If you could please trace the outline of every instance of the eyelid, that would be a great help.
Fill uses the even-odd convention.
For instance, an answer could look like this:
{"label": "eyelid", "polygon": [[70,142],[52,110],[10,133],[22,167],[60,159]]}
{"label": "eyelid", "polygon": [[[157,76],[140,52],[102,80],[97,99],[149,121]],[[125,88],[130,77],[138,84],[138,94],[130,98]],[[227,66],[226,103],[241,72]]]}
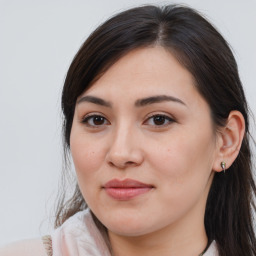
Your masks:
{"label": "eyelid", "polygon": [[[97,129],[104,127],[102,126],[108,125],[110,124],[109,120],[104,116],[105,115],[99,112],[90,112],[92,113],[88,113],[84,115],[83,115],[80,121],[80,123],[84,124],[85,125],[90,128],[94,128],[92,129],[99,128]],[[105,121],[107,121],[107,124],[97,125],[90,125],[88,122],[88,120],[91,120],[89,119],[94,117],[100,117],[104,118]]]}
{"label": "eyelid", "polygon": [[[142,124],[145,125],[150,126],[157,129],[166,127],[170,125],[175,122],[176,122],[176,119],[168,113],[158,112],[154,112],[149,114],[148,114]],[[97,112],[91,112],[82,116],[81,120],[80,118],[80,123],[87,126],[89,128],[94,128],[92,129],[98,128],[96,129],[102,128],[107,125],[109,125],[111,124],[108,119],[103,113]],[[165,119],[165,123],[167,120],[167,123],[161,124],[150,124],[148,123],[150,120],[151,119],[158,116],[166,118]],[[104,123],[102,124],[96,125],[98,124],[92,125],[94,124],[89,124],[89,120],[95,117],[101,117],[104,119]]]}
{"label": "eyelid", "polygon": [[176,122],[176,120],[173,116],[169,116],[171,115],[169,114],[158,112],[153,112],[155,113],[151,113],[148,115],[143,123],[144,124],[152,118],[157,116],[161,116],[165,118],[169,121],[167,124],[159,125],[151,125],[149,126],[154,126],[154,128],[158,128],[157,129],[165,127],[170,125],[171,123]]}

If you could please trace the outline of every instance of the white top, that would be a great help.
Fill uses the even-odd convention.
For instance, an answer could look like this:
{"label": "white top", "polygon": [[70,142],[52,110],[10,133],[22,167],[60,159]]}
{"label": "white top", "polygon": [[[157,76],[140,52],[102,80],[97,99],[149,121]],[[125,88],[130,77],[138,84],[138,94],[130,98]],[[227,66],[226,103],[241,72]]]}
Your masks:
{"label": "white top", "polygon": [[[52,240],[53,256],[66,256],[70,255],[83,256],[87,255],[94,256],[111,256],[108,248],[100,232],[96,226],[88,209],[77,213],[73,216],[68,219],[63,225],[56,229],[52,235]],[[204,254],[204,256],[218,256],[217,248],[215,240]]]}

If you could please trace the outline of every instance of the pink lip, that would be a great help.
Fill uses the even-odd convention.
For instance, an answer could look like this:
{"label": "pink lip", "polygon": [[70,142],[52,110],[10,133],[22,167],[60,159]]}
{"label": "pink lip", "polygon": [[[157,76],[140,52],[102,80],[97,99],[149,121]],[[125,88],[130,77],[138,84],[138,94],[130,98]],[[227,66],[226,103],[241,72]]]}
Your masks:
{"label": "pink lip", "polygon": [[130,179],[121,180],[115,179],[114,179],[106,183],[103,187],[108,195],[113,198],[117,200],[129,200],[135,197],[145,193],[149,191],[153,188],[153,186],[149,184],[142,183],[138,181]]}

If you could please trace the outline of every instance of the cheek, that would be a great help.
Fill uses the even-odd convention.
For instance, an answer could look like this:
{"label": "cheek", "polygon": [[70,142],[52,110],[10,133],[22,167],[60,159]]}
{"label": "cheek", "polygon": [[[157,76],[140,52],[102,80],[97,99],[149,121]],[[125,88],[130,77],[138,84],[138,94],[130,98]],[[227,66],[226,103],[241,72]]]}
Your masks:
{"label": "cheek", "polygon": [[[78,178],[80,184],[82,182],[86,182],[91,178],[89,177],[95,174],[95,170],[99,170],[104,157],[103,151],[101,147],[96,145],[98,144],[93,141],[92,141],[87,137],[83,134],[73,134],[71,133],[70,145],[72,157]],[[83,178],[86,177],[86,179]]]}
{"label": "cheek", "polygon": [[183,214],[199,200],[203,197],[205,199],[207,194],[210,180],[212,161],[212,145],[210,145],[208,135],[207,139],[202,137],[202,140],[191,138],[179,136],[179,139],[173,139],[171,143],[166,143],[162,150],[156,150],[155,155],[152,159],[151,165],[154,165],[155,175],[159,191],[159,195],[161,195],[161,203],[159,207],[168,205],[169,212],[173,213],[172,217],[175,219],[179,214]]}
{"label": "cheek", "polygon": [[96,168],[99,162],[97,161],[96,160],[99,153],[98,151],[97,153],[97,148],[95,151],[93,148],[79,144],[80,145],[76,145],[71,148],[71,152],[74,164],[76,168],[77,172],[90,172],[90,170],[92,171]]}
{"label": "cheek", "polygon": [[152,152],[152,156],[148,159],[151,159],[151,163],[158,170],[156,174],[159,178],[163,176],[167,182],[168,179],[169,185],[181,186],[181,184],[188,183],[192,184],[195,180],[201,179],[200,177],[206,181],[210,174],[212,166],[214,153],[214,149],[213,138],[211,134],[205,133],[198,134],[194,133],[192,137],[191,132],[184,135],[179,134],[179,136],[173,136],[170,141],[166,140],[165,142],[161,143],[162,147],[154,148],[156,149]]}
{"label": "cheek", "polygon": [[[100,190],[100,183],[95,183],[96,180],[97,182],[102,174],[100,172],[101,167],[104,156],[100,147],[95,145],[95,143],[90,142],[88,139],[83,141],[82,136],[78,136],[78,141],[73,137],[71,141],[71,152],[76,173],[79,186],[82,194],[87,204],[91,206],[97,197]],[[91,185],[94,184],[94,186]]]}

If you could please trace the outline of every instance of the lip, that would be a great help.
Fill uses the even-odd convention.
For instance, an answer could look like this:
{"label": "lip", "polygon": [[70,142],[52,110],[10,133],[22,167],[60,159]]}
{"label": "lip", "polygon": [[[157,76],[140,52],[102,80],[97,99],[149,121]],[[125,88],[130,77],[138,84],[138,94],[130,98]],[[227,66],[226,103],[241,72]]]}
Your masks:
{"label": "lip", "polygon": [[146,193],[150,191],[154,186],[150,184],[146,184],[136,180],[131,179],[127,179],[123,180],[113,179],[106,183],[103,187],[108,195],[113,198],[117,200],[123,200],[121,201],[129,200]]}

